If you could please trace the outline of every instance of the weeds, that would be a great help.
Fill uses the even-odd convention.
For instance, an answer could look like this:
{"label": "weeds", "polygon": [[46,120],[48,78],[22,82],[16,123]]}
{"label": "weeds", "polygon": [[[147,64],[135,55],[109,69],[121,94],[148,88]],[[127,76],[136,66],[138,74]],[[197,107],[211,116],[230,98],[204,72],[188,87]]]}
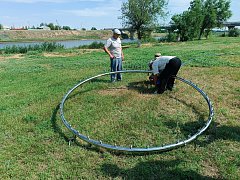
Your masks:
{"label": "weeds", "polygon": [[100,42],[95,42],[97,41],[94,42],[89,45],[84,45],[77,47],[80,49],[100,49],[104,47],[104,43]]}
{"label": "weeds", "polygon": [[63,49],[64,47],[63,45],[55,43],[56,42],[45,42],[41,44],[39,44],[26,46],[22,46],[24,47],[14,45],[10,47],[5,47],[2,51],[6,54],[17,54],[15,53],[25,54],[30,51],[36,51],[43,52],[41,51],[51,52],[57,49]]}

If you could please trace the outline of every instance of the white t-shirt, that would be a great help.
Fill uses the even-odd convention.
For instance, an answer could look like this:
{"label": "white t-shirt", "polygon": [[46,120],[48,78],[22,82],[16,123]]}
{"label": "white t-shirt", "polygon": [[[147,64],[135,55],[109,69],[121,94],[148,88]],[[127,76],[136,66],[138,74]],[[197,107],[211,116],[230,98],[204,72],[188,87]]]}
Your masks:
{"label": "white t-shirt", "polygon": [[160,72],[165,69],[166,65],[170,60],[176,57],[177,56],[161,56],[159,57],[155,60],[153,61],[152,68],[152,73],[155,75],[159,73]]}
{"label": "white t-shirt", "polygon": [[122,56],[122,51],[121,42],[120,38],[115,39],[115,38],[112,37],[108,39],[105,45],[105,48],[108,48],[110,52],[113,56],[117,58],[121,58]]}

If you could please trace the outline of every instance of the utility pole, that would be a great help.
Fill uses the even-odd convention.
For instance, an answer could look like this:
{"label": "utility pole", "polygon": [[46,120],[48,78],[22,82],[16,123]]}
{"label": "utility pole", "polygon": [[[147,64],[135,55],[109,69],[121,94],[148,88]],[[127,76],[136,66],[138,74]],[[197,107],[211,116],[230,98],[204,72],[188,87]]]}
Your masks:
{"label": "utility pole", "polygon": [[57,20],[56,21],[56,22],[58,26],[58,30],[60,30],[60,26]]}

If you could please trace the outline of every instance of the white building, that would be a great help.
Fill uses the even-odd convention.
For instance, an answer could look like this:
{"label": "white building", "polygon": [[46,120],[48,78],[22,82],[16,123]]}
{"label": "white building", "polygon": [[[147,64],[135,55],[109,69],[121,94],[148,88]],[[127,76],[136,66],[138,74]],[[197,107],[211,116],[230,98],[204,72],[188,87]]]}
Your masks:
{"label": "white building", "polygon": [[41,26],[36,29],[48,30],[51,30],[50,27],[46,26]]}
{"label": "white building", "polygon": [[3,26],[3,30],[10,30],[10,27],[6,26]]}

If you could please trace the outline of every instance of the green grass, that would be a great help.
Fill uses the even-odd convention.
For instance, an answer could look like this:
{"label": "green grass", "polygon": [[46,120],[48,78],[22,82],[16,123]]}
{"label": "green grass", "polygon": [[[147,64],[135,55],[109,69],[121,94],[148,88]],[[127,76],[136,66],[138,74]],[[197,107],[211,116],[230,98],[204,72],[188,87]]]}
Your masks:
{"label": "green grass", "polygon": [[[209,129],[195,141],[181,148],[166,152],[160,153],[135,155],[114,153],[91,146],[79,139],[69,147],[68,140],[73,135],[64,127],[59,114],[59,104],[66,92],[81,80],[109,70],[109,60],[106,54],[100,50],[87,50],[71,49],[52,52],[48,54],[32,51],[20,56],[12,55],[0,55],[0,142],[0,179],[171,179],[240,179],[240,124],[239,120],[240,84],[240,44],[239,38],[222,38],[218,37],[213,39],[180,43],[166,43],[146,44],[137,49],[134,44],[124,50],[125,56],[124,69],[147,69],[147,64],[156,52],[160,52],[164,55],[176,55],[185,63],[179,72],[179,76],[192,81],[205,91],[214,103],[215,113],[214,120]],[[100,78],[77,89],[65,103],[65,115],[74,128],[94,139],[100,139],[104,142],[127,146],[156,146],[182,139],[195,132],[204,125],[208,114],[205,102],[198,93],[191,88],[178,81],[173,92],[167,92],[162,95],[152,95],[153,88],[147,88],[145,82],[147,78],[147,74],[123,74],[123,81],[113,84],[109,83],[109,76]]]}

